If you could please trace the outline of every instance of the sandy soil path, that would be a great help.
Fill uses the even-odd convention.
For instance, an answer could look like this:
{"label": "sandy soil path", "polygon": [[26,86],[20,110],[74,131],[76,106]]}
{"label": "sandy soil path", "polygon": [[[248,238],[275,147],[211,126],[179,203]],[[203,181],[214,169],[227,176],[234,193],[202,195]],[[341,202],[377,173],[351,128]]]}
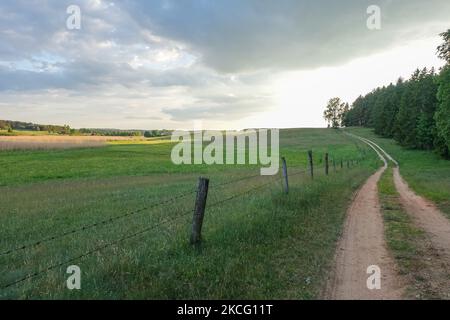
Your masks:
{"label": "sandy soil path", "polygon": [[357,137],[369,144],[372,148],[376,148],[395,164],[394,173],[394,182],[402,204],[406,212],[412,217],[414,222],[420,229],[424,230],[427,236],[427,245],[428,249],[423,253],[423,259],[426,260],[426,270],[423,270],[422,276],[426,278],[431,291],[443,298],[450,298],[450,220],[430,201],[418,195],[410,189],[408,185],[401,176],[398,162],[390,156],[387,152],[371,140]]}
{"label": "sandy soil path", "polygon": [[394,182],[397,190],[400,195],[401,202],[405,209],[414,219],[416,225],[422,229],[428,234],[433,245],[439,252],[442,257],[450,264],[450,220],[430,201],[418,195],[413,191],[409,187],[400,174],[398,163],[384,150],[380,146],[369,140],[363,139],[377,148],[388,158],[396,164],[394,170]]}
{"label": "sandy soil path", "polygon": [[394,181],[397,189],[400,195],[401,201],[406,210],[414,219],[417,225],[429,235],[433,246],[446,261],[450,265],[450,222],[434,204],[413,192],[408,186],[399,173],[399,167],[394,168]]}
{"label": "sandy soil path", "polygon": [[[325,295],[327,299],[348,300],[365,299],[363,300],[400,299],[403,291],[401,282],[397,274],[395,264],[387,249],[384,237],[384,225],[379,203],[377,183],[387,166],[387,162],[377,149],[373,148],[385,162],[385,166],[372,175],[357,193],[352,204],[348,210],[343,234],[339,242],[335,259],[335,267],[328,283]],[[369,289],[366,282],[370,276],[367,272],[368,266],[377,265],[381,271],[381,289]]]}

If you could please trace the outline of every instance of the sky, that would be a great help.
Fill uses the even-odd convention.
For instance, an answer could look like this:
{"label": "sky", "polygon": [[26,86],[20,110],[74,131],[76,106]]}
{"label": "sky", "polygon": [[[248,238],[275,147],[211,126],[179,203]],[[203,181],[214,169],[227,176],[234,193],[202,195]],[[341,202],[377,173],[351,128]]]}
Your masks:
{"label": "sky", "polygon": [[[441,42],[439,34],[450,28],[450,1],[446,0],[313,0],[155,0],[147,1],[129,0],[117,1],[95,0],[1,0],[0,5],[0,119],[24,121],[42,124],[67,124],[75,128],[165,129],[191,129],[201,123],[204,129],[233,129],[275,127],[324,127],[323,111],[329,98],[338,97],[349,103],[378,86],[387,85],[400,77],[407,78],[418,67],[438,68],[444,64],[436,56],[436,48]],[[371,4],[380,7],[380,29],[368,28],[367,21],[373,14],[366,11]],[[73,5],[80,7],[80,29],[68,28],[67,21],[74,17],[66,9]]]}

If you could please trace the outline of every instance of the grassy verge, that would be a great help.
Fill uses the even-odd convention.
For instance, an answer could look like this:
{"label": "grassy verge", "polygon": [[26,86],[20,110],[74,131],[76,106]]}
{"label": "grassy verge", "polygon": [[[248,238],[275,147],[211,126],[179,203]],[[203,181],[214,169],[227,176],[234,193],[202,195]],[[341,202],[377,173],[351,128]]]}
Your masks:
{"label": "grassy verge", "polygon": [[390,166],[381,178],[378,186],[380,198],[385,225],[385,235],[388,246],[396,261],[400,272],[407,284],[406,298],[415,299],[448,299],[446,288],[442,288],[442,283],[446,283],[446,272],[440,265],[439,261],[436,261],[437,253],[433,250],[425,233],[420,229],[416,227],[408,214],[404,211],[394,184],[392,168]]}
{"label": "grassy verge", "polygon": [[399,195],[396,190],[394,184],[392,167],[389,167],[385,172],[381,178],[378,186],[380,198],[385,224],[385,235],[388,246],[396,260],[401,275],[407,278],[409,285],[406,293],[409,298],[414,297],[418,294],[417,289],[416,279],[413,275],[421,265],[418,249],[418,242],[424,239],[424,234],[414,226],[410,218],[403,209],[399,199]]}

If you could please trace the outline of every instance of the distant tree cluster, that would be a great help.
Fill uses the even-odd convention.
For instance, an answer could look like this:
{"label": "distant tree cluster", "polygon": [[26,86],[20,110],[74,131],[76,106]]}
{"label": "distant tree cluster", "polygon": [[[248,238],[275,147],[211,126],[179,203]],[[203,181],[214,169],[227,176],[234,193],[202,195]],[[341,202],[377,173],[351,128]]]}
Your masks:
{"label": "distant tree cluster", "polygon": [[446,157],[450,157],[450,33],[450,29],[441,35],[445,41],[438,49],[438,56],[446,60],[447,64],[438,73],[433,69],[429,70],[425,68],[421,70],[417,69],[408,80],[399,79],[396,84],[391,84],[386,87],[377,88],[365,96],[361,96],[356,99],[349,110],[344,112],[341,125],[346,126],[362,126],[374,128],[375,132],[381,136],[394,139],[405,147],[429,150],[435,150],[440,154]]}
{"label": "distant tree cluster", "polygon": [[349,107],[348,103],[343,103],[340,98],[336,97],[329,100],[328,104],[324,113],[324,117],[327,121],[328,123],[328,127],[337,128],[343,126],[344,118],[345,114],[349,111]]}
{"label": "distant tree cluster", "polygon": [[82,128],[78,130],[81,134],[85,135],[98,136],[112,136],[135,137],[142,136],[143,132],[139,130],[131,130],[109,129],[100,129]]}
{"label": "distant tree cluster", "polygon": [[103,136],[112,136],[135,137],[140,137],[144,136],[149,138],[152,137],[157,137],[166,136],[171,134],[171,130],[150,130],[146,131],[142,130],[131,130],[109,129],[91,129],[87,128],[77,129],[73,129],[66,125],[62,126],[56,125],[43,125],[18,121],[0,120],[0,130],[5,130],[11,133],[15,130],[18,131],[44,131],[51,134],[72,135],[80,135]]}
{"label": "distant tree cluster", "polygon": [[70,134],[74,131],[67,125],[62,126],[56,125],[43,125],[37,124],[18,121],[0,120],[0,130],[7,130],[11,133],[13,130],[22,131],[46,131],[50,133],[61,134]]}
{"label": "distant tree cluster", "polygon": [[171,134],[171,131],[163,129],[164,130],[155,130],[145,131],[144,133],[144,137],[149,138],[153,137],[157,137],[166,136]]}
{"label": "distant tree cluster", "polygon": [[168,130],[150,130],[146,131],[140,130],[131,130],[109,129],[82,128],[77,131],[81,134],[87,135],[102,136],[120,136],[137,137],[141,137],[143,136],[148,138],[153,137],[157,137],[169,135],[172,132]]}

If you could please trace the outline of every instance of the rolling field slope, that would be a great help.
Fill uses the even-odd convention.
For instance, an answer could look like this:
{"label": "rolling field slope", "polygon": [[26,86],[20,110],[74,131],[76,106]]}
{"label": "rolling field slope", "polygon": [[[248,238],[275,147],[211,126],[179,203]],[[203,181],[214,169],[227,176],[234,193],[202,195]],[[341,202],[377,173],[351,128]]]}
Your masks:
{"label": "rolling field slope", "polygon": [[[331,266],[337,240],[341,232],[346,210],[354,192],[380,165],[379,159],[367,146],[331,129],[295,129],[281,131],[281,153],[288,161],[290,191],[289,195],[283,194],[280,175],[273,177],[259,177],[259,166],[205,166],[175,166],[170,159],[172,144],[167,140],[149,143],[113,142],[104,147],[83,149],[0,152],[0,222],[2,229],[0,244],[0,298],[78,299],[133,298],[155,299],[162,298],[194,299],[198,298],[283,299],[310,299],[319,297]],[[201,175],[211,179],[203,231],[203,243],[195,249],[189,243],[189,239],[197,178]],[[66,267],[77,264],[82,270],[81,290],[70,291],[66,287]],[[307,152],[313,149],[316,169],[314,181],[307,174]],[[336,170],[331,164],[329,177],[324,176],[323,157],[326,151],[337,162]],[[357,159],[361,161],[347,168],[346,161]],[[339,167],[342,159],[345,167]]]}

